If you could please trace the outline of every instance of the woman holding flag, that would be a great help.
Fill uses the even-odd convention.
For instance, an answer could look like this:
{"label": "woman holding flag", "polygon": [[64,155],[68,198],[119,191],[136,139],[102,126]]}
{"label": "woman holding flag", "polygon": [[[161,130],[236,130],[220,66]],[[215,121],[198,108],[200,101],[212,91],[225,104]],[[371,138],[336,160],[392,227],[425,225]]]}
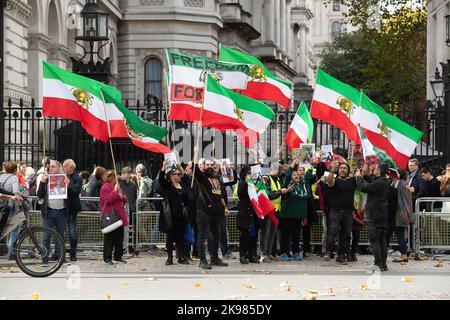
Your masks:
{"label": "woman holding flag", "polygon": [[[280,225],[281,229],[281,261],[288,261],[292,260],[296,261],[301,260],[300,251],[300,232],[302,221],[307,218],[307,211],[308,193],[306,187],[306,182],[304,178],[300,176],[299,172],[295,170],[299,163],[300,159],[295,159],[291,165],[285,176],[284,185],[288,190],[287,194],[283,197],[281,205]],[[289,253],[291,247],[292,249],[292,255]]]}
{"label": "woman holding flag", "polygon": [[249,185],[248,181],[252,179],[251,171],[250,167],[246,166],[239,173],[240,181],[238,187],[239,210],[237,215],[236,222],[237,227],[240,231],[239,245],[240,257],[240,264],[259,263],[257,256],[257,250],[258,218],[253,207],[249,194]]}

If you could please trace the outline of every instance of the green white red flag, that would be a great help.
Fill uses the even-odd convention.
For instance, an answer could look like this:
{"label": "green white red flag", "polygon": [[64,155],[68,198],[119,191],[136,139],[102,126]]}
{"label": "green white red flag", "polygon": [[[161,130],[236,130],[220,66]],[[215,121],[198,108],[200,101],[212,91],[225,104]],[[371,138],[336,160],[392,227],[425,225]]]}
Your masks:
{"label": "green white red flag", "polygon": [[258,100],[266,100],[275,102],[281,105],[286,109],[288,109],[291,103],[292,91],[292,83],[277,77],[257,58],[225,46],[221,46],[219,56],[219,60],[225,62],[229,62],[241,64],[248,64],[250,67],[250,71],[246,89],[242,93],[243,95]]}
{"label": "green white red flag", "polygon": [[168,134],[167,129],[152,124],[143,120],[122,105],[120,91],[115,88],[91,79],[67,71],[43,61],[43,115],[79,121],[84,129],[92,136],[104,142],[111,138],[130,138],[135,145],[149,151],[166,153],[172,151],[166,146],[158,142]]}
{"label": "green white red flag", "polygon": [[168,49],[166,55],[169,67],[168,77],[168,92],[170,108],[169,119],[182,121],[195,122],[200,120],[200,112],[203,99],[204,83],[206,74],[210,74],[223,86],[229,89],[239,92],[245,90],[247,86],[247,81],[250,68],[248,64],[239,64],[215,61],[209,58],[189,55]]}
{"label": "green white red flag", "polygon": [[344,131],[348,138],[356,143],[360,143],[357,127],[359,120],[359,115],[360,103],[362,92],[334,78],[322,70],[318,68],[316,84],[310,111],[311,117],[318,119],[331,124],[336,127]]}
{"label": "green white red flag", "polygon": [[274,117],[274,112],[267,106],[263,103],[239,94],[222,86],[210,75],[208,75],[204,100],[204,106],[201,117],[202,126],[215,128],[221,131],[230,130],[234,130],[237,137],[247,148],[253,148],[258,138],[267,128]]}
{"label": "green white red flag", "polygon": [[418,143],[422,137],[423,133],[415,128],[404,122],[398,118],[388,113],[380,106],[363,94],[361,101],[360,117],[359,122],[363,132],[369,141],[376,147],[384,151],[396,164],[398,168],[406,168],[409,160],[416,148]]}
{"label": "green white red flag", "polygon": [[311,143],[314,131],[314,126],[313,121],[311,117],[307,108],[306,104],[302,101],[298,109],[296,114],[293,119],[289,129],[285,137],[285,142],[287,146],[291,149],[296,148],[300,148],[300,144],[305,143]]}

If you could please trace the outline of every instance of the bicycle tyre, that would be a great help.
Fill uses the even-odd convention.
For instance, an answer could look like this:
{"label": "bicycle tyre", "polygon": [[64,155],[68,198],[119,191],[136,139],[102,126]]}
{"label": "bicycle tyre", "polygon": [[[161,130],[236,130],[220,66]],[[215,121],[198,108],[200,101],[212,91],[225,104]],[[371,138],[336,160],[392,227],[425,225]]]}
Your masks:
{"label": "bicycle tyre", "polygon": [[[14,248],[15,254],[15,259],[18,266],[21,271],[28,275],[32,277],[47,277],[55,273],[60,269],[63,264],[65,258],[66,252],[64,239],[60,235],[59,233],[52,229],[41,226],[34,226],[26,229],[22,231],[19,235]],[[20,248],[23,242],[29,235],[29,234],[34,232],[47,232],[51,234],[52,238],[59,242],[61,250],[61,254],[58,261],[55,266],[48,270],[41,272],[36,272],[29,269],[26,266],[23,262],[20,253]]]}

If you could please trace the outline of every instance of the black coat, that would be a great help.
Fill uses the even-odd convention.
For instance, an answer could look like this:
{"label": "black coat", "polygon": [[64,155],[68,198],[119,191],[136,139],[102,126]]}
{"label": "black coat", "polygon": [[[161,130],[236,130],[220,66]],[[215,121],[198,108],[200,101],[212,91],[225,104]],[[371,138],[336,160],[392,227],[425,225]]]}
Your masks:
{"label": "black coat", "polygon": [[68,191],[67,189],[68,194],[67,203],[67,210],[68,214],[78,214],[81,210],[80,193],[81,193],[83,181],[81,177],[78,173],[73,173],[72,175],[68,176],[68,177],[70,181],[68,185]]}
{"label": "black coat", "polygon": [[388,219],[388,196],[389,182],[387,178],[383,176],[374,178],[368,177],[364,177],[359,176],[357,179],[357,183],[361,191],[368,194],[365,209],[365,219],[368,223],[377,225],[387,227]]}
{"label": "black coat", "polygon": [[413,205],[415,204],[415,200],[419,198],[424,197],[427,189],[427,185],[425,180],[421,177],[420,173],[417,172],[415,176],[412,178],[410,186],[414,187],[413,200]]}
{"label": "black coat", "polygon": [[238,213],[236,217],[236,224],[237,228],[244,229],[248,229],[253,222],[254,216],[256,216],[248,194],[248,185],[245,180],[241,180],[238,185],[238,190],[239,208]]}

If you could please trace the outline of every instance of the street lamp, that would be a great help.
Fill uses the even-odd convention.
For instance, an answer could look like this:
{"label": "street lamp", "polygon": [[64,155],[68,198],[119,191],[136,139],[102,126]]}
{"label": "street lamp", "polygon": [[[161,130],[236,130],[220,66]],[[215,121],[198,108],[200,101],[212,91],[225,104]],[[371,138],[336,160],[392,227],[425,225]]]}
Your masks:
{"label": "street lamp", "polygon": [[438,70],[438,68],[437,67],[433,78],[429,81],[438,107],[442,106],[443,99],[444,93],[444,83],[442,78]]}
{"label": "street lamp", "polygon": [[446,15],[445,17],[446,21],[446,45],[450,47],[450,15]]}
{"label": "street lamp", "polygon": [[[109,43],[108,32],[108,13],[107,13],[101,9],[95,0],[87,0],[85,5],[80,14],[82,21],[81,33],[75,37],[75,41],[83,50],[84,54],[81,59],[77,60],[71,57],[73,64],[73,72],[104,82],[107,82],[110,71],[110,59],[108,58],[103,59],[100,54],[100,50]],[[88,63],[84,63],[84,59],[88,55],[90,55]],[[97,63],[94,64],[94,54],[98,57]],[[96,43],[98,43],[97,49],[93,50]],[[88,44],[88,49],[81,43]]]}

